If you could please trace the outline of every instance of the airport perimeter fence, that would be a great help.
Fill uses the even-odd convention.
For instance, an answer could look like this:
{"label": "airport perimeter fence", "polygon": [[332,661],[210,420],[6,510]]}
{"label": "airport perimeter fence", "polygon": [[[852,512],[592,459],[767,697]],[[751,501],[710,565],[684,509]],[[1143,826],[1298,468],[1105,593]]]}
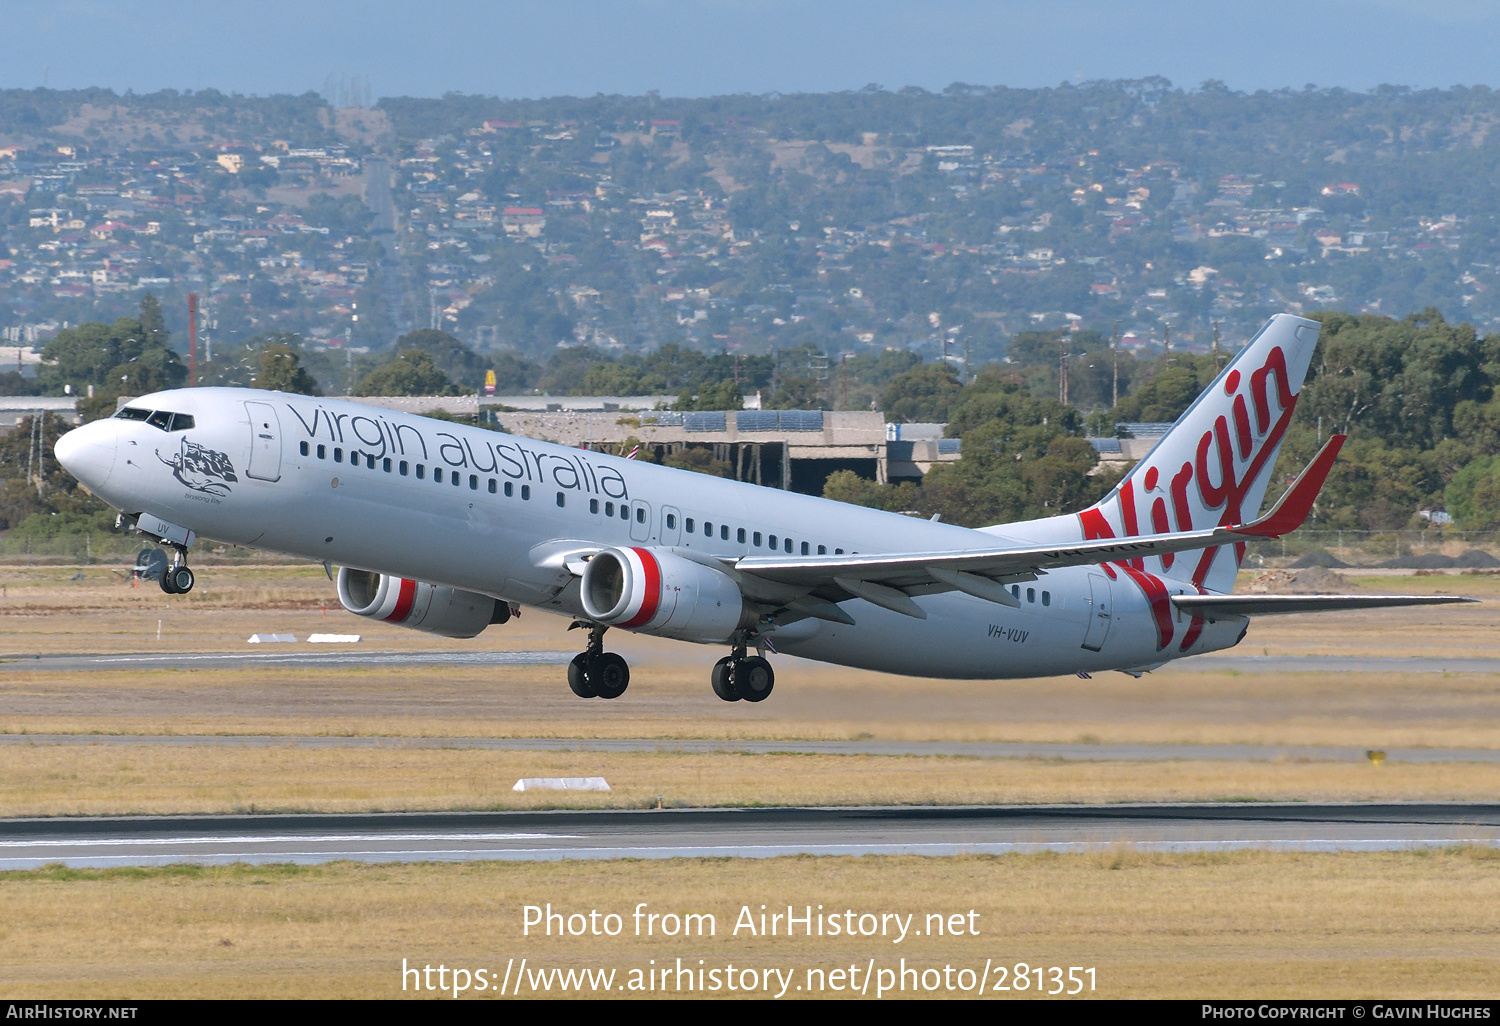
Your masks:
{"label": "airport perimeter fence", "polygon": [[[141,551],[158,547],[139,535],[110,532],[94,532],[86,534],[62,534],[49,538],[9,535],[0,536],[0,563],[11,565],[106,565],[120,567],[134,566]],[[213,564],[294,563],[303,562],[274,554],[217,544],[194,546],[193,563]]]}
{"label": "airport perimeter fence", "polygon": [[1367,569],[1500,571],[1500,532],[1470,531],[1436,527],[1417,530],[1371,531],[1306,528],[1277,539],[1261,539],[1248,543],[1245,564],[1246,569],[1321,566],[1333,569],[1348,568]]}

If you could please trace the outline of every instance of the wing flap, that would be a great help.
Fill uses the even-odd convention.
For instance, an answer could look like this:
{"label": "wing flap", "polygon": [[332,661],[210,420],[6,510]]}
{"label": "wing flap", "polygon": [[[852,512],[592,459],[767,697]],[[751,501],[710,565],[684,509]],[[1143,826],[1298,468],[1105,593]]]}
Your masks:
{"label": "wing flap", "polygon": [[1449,595],[1179,595],[1171,597],[1171,602],[1185,612],[1210,620],[1225,618],[1276,614],[1342,611],[1377,608],[1474,602],[1472,598]]}

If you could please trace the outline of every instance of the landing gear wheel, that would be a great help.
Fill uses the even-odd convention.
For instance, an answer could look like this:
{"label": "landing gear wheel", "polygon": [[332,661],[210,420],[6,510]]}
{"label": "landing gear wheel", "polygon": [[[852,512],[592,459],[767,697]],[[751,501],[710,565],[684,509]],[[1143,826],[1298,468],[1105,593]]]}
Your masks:
{"label": "landing gear wheel", "polygon": [[163,571],[159,579],[159,584],[163,592],[169,595],[174,595],[179,593],[173,582],[174,574],[173,570],[169,567]]}
{"label": "landing gear wheel", "polygon": [[738,696],[748,702],[761,702],[770,695],[774,686],[774,672],[769,662],[761,656],[749,656],[739,661],[734,668],[734,688]]}
{"label": "landing gear wheel", "polygon": [[164,585],[167,580],[171,581],[173,593],[185,594],[191,591],[195,582],[194,575],[190,568],[185,565],[167,569],[163,577]]}
{"label": "landing gear wheel", "polygon": [[725,656],[715,663],[711,675],[711,683],[713,691],[717,697],[727,702],[733,702],[741,699],[735,687],[734,674],[734,665],[735,661],[733,656]]}
{"label": "landing gear wheel", "polygon": [[597,693],[590,679],[588,667],[591,658],[589,652],[583,652],[574,657],[568,668],[568,685],[575,695],[582,698],[590,698],[597,697]]}
{"label": "landing gear wheel", "polygon": [[630,676],[629,668],[625,659],[616,653],[606,652],[598,655],[591,660],[587,668],[587,675],[590,683],[598,697],[609,700],[621,697],[628,687]]}

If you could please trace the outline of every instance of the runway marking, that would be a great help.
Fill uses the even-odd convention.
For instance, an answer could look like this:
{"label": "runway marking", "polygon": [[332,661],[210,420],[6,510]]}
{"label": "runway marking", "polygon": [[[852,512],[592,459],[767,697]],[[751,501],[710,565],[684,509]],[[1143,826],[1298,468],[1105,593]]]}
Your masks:
{"label": "runway marking", "polygon": [[1135,851],[1150,853],[1185,853],[1253,849],[1312,852],[1370,852],[1452,847],[1471,844],[1500,848],[1500,838],[1384,838],[1352,840],[1262,839],[1081,842],[1014,842],[644,846],[615,846],[595,848],[506,848],[380,849],[344,851],[225,852],[171,855],[92,855],[70,858],[0,858],[0,870],[24,870],[61,862],[69,866],[97,868],[120,864],[140,865],[311,862],[350,860],[380,862],[501,860],[505,861],[608,860],[634,858],[770,858],[803,855],[839,856],[902,855],[945,857],[980,854],[1090,853],[1110,850],[1122,843]]}
{"label": "runway marking", "polygon": [[544,833],[422,834],[400,833],[395,834],[267,835],[263,836],[243,835],[148,838],[37,840],[0,840],[0,848],[92,846],[111,845],[134,846],[200,844],[204,845],[236,843],[241,844],[369,842],[394,841],[460,841],[465,840],[486,841],[583,839],[583,835],[575,835]]}

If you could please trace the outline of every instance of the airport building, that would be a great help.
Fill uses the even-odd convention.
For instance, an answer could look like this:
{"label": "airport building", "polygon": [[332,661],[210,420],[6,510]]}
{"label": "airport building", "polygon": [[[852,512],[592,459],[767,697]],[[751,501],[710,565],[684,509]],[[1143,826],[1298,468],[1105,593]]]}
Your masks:
{"label": "airport building", "polygon": [[877,482],[919,480],[935,464],[960,459],[960,440],[942,438],[942,425],[886,425],[882,413],[870,411],[754,410],[686,412],[655,409],[675,399],[667,396],[623,397],[469,396],[465,397],[356,397],[355,401],[416,414],[441,409],[452,414],[489,417],[506,432],[586,449],[618,453],[625,443],[638,444],[657,460],[695,447],[708,450],[714,459],[728,463],[736,480],[819,495],[829,474],[846,469]]}

